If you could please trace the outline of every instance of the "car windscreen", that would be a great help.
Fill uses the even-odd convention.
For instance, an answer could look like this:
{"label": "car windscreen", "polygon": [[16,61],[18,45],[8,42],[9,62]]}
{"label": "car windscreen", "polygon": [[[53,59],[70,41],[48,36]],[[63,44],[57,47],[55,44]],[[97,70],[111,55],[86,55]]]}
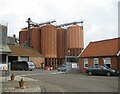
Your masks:
{"label": "car windscreen", "polygon": [[104,66],[106,69],[110,69],[108,66],[104,65]]}
{"label": "car windscreen", "polygon": [[32,62],[28,62],[28,66],[29,65],[35,66],[34,65]]}

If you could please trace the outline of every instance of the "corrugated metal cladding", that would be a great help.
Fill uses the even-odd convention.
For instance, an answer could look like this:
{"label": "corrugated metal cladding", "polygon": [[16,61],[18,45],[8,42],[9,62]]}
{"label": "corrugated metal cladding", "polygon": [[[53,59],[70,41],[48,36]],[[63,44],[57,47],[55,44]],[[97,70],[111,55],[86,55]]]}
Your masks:
{"label": "corrugated metal cladding", "polygon": [[31,29],[30,38],[30,46],[34,48],[38,51],[40,52],[40,45],[41,41],[40,43],[41,39],[41,36],[40,27],[35,27]]}
{"label": "corrugated metal cladding", "polygon": [[62,28],[57,28],[57,59],[58,57],[57,62],[58,66],[60,66],[64,63],[65,53],[66,41],[65,36],[66,30]]}
{"label": "corrugated metal cladding", "polygon": [[41,27],[41,52],[45,57],[45,66],[52,66],[54,69],[57,68],[58,65],[57,60],[57,30],[56,26],[49,24],[46,25]]}
{"label": "corrugated metal cladding", "polygon": [[23,30],[19,32],[19,43],[21,44],[25,44],[25,42],[27,35],[27,30]]}
{"label": "corrugated metal cladding", "polygon": [[[57,28],[57,27],[51,24],[46,24],[46,25],[39,27],[35,27],[31,29],[30,36],[30,46],[34,48],[39,51],[43,56],[44,54],[45,60],[45,66],[51,66],[55,69],[56,68],[64,63],[64,59],[66,55],[70,56],[78,56],[80,54],[84,47],[83,32],[83,28],[78,25],[74,25],[70,26],[66,29],[61,28]],[[24,44],[27,36],[27,29],[19,32],[20,40],[20,44]]]}
{"label": "corrugated metal cladding", "polygon": [[73,25],[67,28],[67,43],[68,55],[78,56],[84,47],[83,36],[83,29],[78,25]]}
{"label": "corrugated metal cladding", "polygon": [[58,56],[56,57],[60,58],[64,58],[65,56],[65,29],[61,28],[58,28],[57,31],[57,48]]}
{"label": "corrugated metal cladding", "polygon": [[54,26],[50,24],[48,24],[46,25],[41,27],[41,52],[45,57],[50,58],[57,58],[57,28]]}
{"label": "corrugated metal cladding", "polygon": [[7,43],[7,26],[3,25],[0,24],[0,45],[6,45]]}

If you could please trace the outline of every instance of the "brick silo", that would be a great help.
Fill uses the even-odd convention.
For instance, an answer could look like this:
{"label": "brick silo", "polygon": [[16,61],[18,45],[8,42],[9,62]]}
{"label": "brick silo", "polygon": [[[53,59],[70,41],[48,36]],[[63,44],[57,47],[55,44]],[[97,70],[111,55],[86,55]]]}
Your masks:
{"label": "brick silo", "polygon": [[21,44],[25,44],[26,39],[27,35],[27,29],[21,29],[21,31],[19,33],[19,43]]}
{"label": "brick silo", "polygon": [[30,46],[34,48],[35,49],[40,52],[40,47],[41,41],[40,43],[41,39],[41,36],[40,27],[34,27],[31,29],[30,38]]}
{"label": "brick silo", "polygon": [[58,64],[57,63],[57,30],[56,26],[49,24],[47,24],[41,27],[41,52],[45,57],[45,66],[52,66],[53,68],[57,68]]}
{"label": "brick silo", "polygon": [[73,26],[69,26],[67,29],[67,52],[68,50],[67,55],[70,56],[78,56],[80,54],[84,47],[83,31],[83,27],[78,25],[72,25]]}
{"label": "brick silo", "polygon": [[65,49],[66,45],[65,36],[65,32],[66,30],[62,28],[57,28],[57,51],[58,65],[61,66],[63,64],[65,56]]}

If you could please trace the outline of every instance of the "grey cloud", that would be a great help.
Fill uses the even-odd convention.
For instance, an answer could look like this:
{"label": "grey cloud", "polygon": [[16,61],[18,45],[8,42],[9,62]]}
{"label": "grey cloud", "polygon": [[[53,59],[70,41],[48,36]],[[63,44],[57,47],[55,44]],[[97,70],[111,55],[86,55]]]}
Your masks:
{"label": "grey cloud", "polygon": [[[25,22],[28,17],[31,17],[32,20],[36,22],[41,22],[53,19],[57,20],[57,24],[59,24],[72,21],[84,20],[84,30],[85,42],[85,46],[91,41],[95,40],[99,40],[107,38],[117,37],[117,17],[117,1],[111,0],[106,1],[102,0],[61,0],[35,0],[32,4],[32,1],[30,0],[30,2],[29,6],[25,4],[23,5],[16,3],[14,3],[19,5],[16,5],[16,10],[12,10],[11,9],[12,13],[9,13],[3,17],[5,21],[8,21],[10,25],[9,30],[9,35],[11,35],[14,33],[18,35],[19,30],[23,27],[26,26],[26,22]],[[2,1],[2,4],[3,2],[5,6],[4,7],[10,6],[12,3],[10,2],[10,5],[6,2],[4,2],[8,0],[0,0],[0,5]],[[16,11],[19,9],[23,9],[25,10]],[[13,3],[13,1],[16,2],[18,1],[16,0],[12,0]],[[24,2],[24,0],[22,0],[18,2]],[[25,2],[27,2],[26,0]],[[22,7],[24,8],[21,8]]]}

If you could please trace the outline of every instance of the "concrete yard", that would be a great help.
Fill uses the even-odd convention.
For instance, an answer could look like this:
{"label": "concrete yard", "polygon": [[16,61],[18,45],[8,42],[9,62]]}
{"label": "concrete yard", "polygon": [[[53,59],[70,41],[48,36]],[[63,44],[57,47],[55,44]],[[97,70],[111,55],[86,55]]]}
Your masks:
{"label": "concrete yard", "polygon": [[[118,77],[116,76],[109,76],[111,77],[103,76],[89,76],[85,74],[75,73],[67,73],[57,72],[56,70],[50,71],[46,71],[41,69],[37,69],[33,71],[11,71],[11,74],[13,74],[19,77],[19,76],[24,77],[28,77],[25,79],[27,79],[26,83],[30,85],[32,86],[30,87],[34,87],[33,85],[39,86],[45,89],[44,91],[49,92],[118,92]],[[3,81],[3,86],[6,87],[4,82]],[[9,83],[11,83],[10,80]],[[32,81],[27,81],[30,80]]]}

